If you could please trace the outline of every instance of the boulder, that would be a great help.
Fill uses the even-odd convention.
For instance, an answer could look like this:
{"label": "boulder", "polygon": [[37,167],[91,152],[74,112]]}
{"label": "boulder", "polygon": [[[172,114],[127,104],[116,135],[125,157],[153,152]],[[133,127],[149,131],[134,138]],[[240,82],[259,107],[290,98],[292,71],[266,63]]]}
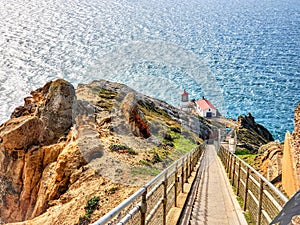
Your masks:
{"label": "boulder", "polygon": [[128,93],[124,99],[121,107],[126,119],[126,121],[129,125],[132,133],[136,136],[145,138],[149,138],[151,136],[149,126],[147,121],[143,113],[139,108],[134,94],[132,93]]}
{"label": "boulder", "polygon": [[46,144],[50,144],[56,142],[59,138],[67,133],[73,124],[74,122],[76,110],[76,99],[75,90],[72,84],[62,79],[57,80],[52,82],[45,97],[44,102],[38,110],[38,115],[43,122],[44,126],[44,131],[42,134],[41,141]]}
{"label": "boulder", "polygon": [[255,118],[250,113],[246,116],[239,116],[238,119],[237,135],[238,141],[238,146],[249,150],[254,153],[257,153],[259,148],[263,145],[268,143],[269,142],[274,141],[274,139],[271,133],[263,126],[255,122]]}
{"label": "boulder", "polygon": [[0,128],[0,138],[1,146],[8,150],[9,149],[22,149],[26,150],[31,146],[39,143],[40,137],[43,130],[43,123],[38,117],[34,116],[23,116],[21,117],[12,119],[3,124]]}
{"label": "boulder", "polygon": [[261,153],[260,162],[260,166],[262,174],[269,180],[274,183],[281,181],[282,169],[283,148],[283,144],[278,142],[271,142],[269,143],[261,146],[259,149],[258,153]]}
{"label": "boulder", "polygon": [[[36,201],[42,197],[38,194],[44,188],[40,186],[43,174],[47,169],[48,165],[56,161],[64,146],[63,142],[58,143],[61,137],[66,137],[74,121],[73,119],[74,107],[76,100],[75,89],[70,83],[61,79],[59,79],[48,83],[43,87],[31,92],[32,96],[25,98],[25,102],[24,106],[18,107],[12,114],[10,120],[0,126],[0,200],[0,218],[6,222],[19,221],[31,218],[41,213],[46,209],[49,199],[60,196],[66,188],[70,174],[64,175],[55,168],[56,173],[55,180],[60,180],[60,182],[54,181],[52,187],[54,193],[45,196],[43,201],[39,200],[40,205],[36,207]],[[60,170],[63,171],[69,163],[61,163]],[[50,183],[49,178],[42,182]],[[55,175],[54,170],[50,173]]]}

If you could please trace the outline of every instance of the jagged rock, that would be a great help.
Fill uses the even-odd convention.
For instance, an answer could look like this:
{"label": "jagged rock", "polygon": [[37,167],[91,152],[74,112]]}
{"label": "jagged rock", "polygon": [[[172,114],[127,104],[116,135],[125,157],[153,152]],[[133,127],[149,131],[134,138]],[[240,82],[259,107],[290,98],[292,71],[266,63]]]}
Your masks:
{"label": "jagged rock", "polygon": [[249,150],[254,153],[257,153],[259,147],[269,142],[274,141],[274,139],[271,134],[266,128],[259,124],[255,122],[255,120],[253,116],[249,113],[247,116],[239,116],[238,119],[237,135],[238,141],[238,145],[239,147],[243,147]]}
{"label": "jagged rock", "polygon": [[[63,135],[67,134],[68,131],[74,122],[76,110],[75,106],[76,102],[76,98],[74,86],[68,82],[61,79],[58,79],[50,84],[48,91],[45,97],[45,101],[38,110],[38,114],[44,124],[44,131],[42,135],[42,142],[48,144],[54,143],[56,141]],[[48,85],[45,86],[48,87]]]}
{"label": "jagged rock", "polygon": [[[36,208],[36,200],[41,197],[38,193],[40,190],[41,178],[48,165],[57,160],[58,156],[63,149],[63,145],[59,144],[55,145],[60,137],[66,135],[73,123],[73,106],[76,102],[74,87],[68,82],[61,79],[52,82],[48,82],[44,87],[31,92],[32,96],[25,98],[25,104],[14,111],[10,119],[0,127],[0,179],[2,183],[0,193],[6,193],[1,196],[0,207],[0,218],[8,222],[13,221],[20,221],[31,218],[42,213],[46,208],[48,199],[47,196],[41,207]],[[58,197],[66,187],[62,187],[58,193],[52,195]],[[54,144],[53,146],[49,147],[42,145],[49,145]],[[65,181],[61,186],[67,186]]]}
{"label": "jagged rock", "polygon": [[283,148],[283,144],[278,142],[270,142],[269,144],[263,145],[259,148],[258,153],[262,154],[262,155],[259,160],[260,161],[260,165],[261,173],[270,181],[275,183],[281,181],[282,167]]}
{"label": "jagged rock", "polygon": [[132,133],[136,136],[146,138],[150,137],[150,133],[149,126],[142,111],[139,108],[137,102],[133,93],[128,93],[124,99],[122,103],[122,110],[125,116],[126,120],[130,127]]}
{"label": "jagged rock", "polygon": [[38,117],[34,116],[22,116],[24,117],[14,118],[3,124],[0,128],[0,133],[1,145],[6,149],[27,149],[31,146],[35,144],[39,144],[40,136],[43,130],[43,123]]}
{"label": "jagged rock", "polygon": [[[158,146],[173,151],[173,143],[162,144],[157,136],[151,134],[153,126],[157,126],[157,134],[161,130],[171,130],[179,134],[184,138],[188,137],[196,143],[202,140],[198,138],[208,135],[210,129],[208,125],[199,121],[196,116],[186,114],[164,102],[143,95],[124,85],[105,81],[96,81],[86,85],[78,85],[76,92],[71,84],[60,79],[49,83],[43,87],[31,92],[31,97],[25,98],[25,104],[14,111],[11,119],[0,127],[0,222],[34,225],[45,224],[76,224],[80,216],[84,215],[84,207],[89,199],[94,196],[100,196],[101,202],[100,209],[95,212],[94,221],[130,195],[152,177],[145,174],[133,175],[131,169],[135,166],[140,167],[139,159],[151,160],[151,151]],[[109,149],[112,144],[124,144],[140,155],[120,154]],[[120,190],[113,194],[108,194],[110,189],[115,188],[116,182]],[[180,156],[178,152],[174,151],[174,159]],[[154,165],[162,170],[163,165]]]}
{"label": "jagged rock", "polygon": [[294,115],[294,130],[292,134],[291,135],[288,131],[286,134],[284,144],[283,170],[282,180],[282,184],[284,189],[288,196],[292,196],[300,187],[300,131],[300,104],[296,107]]}

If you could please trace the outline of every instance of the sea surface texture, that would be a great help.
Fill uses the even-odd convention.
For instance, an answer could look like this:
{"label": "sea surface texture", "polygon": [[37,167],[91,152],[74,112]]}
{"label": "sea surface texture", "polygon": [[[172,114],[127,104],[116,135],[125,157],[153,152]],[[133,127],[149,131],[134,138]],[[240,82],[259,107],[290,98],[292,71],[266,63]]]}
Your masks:
{"label": "sea surface texture", "polygon": [[300,102],[300,0],[196,0],[87,0],[0,0],[0,122],[4,122],[16,106],[23,104],[23,99],[32,90],[41,86],[47,81],[61,77],[70,81],[75,85],[89,82],[96,79],[104,79],[125,83],[145,94],[162,99],[178,107],[181,92],[185,89],[190,93],[190,98],[198,99],[204,96],[217,106],[224,116],[235,118],[251,112],[258,122],[266,126],[277,140],[283,140],[285,132],[293,130],[293,110]]}

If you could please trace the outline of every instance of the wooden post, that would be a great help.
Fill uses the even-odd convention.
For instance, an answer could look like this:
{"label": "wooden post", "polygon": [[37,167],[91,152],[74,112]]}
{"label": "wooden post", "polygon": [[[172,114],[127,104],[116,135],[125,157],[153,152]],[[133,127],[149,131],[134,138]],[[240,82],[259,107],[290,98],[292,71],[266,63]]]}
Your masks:
{"label": "wooden post", "polygon": [[249,174],[249,170],[250,170],[248,166],[247,165],[247,169],[245,183],[244,197],[244,201],[243,210],[246,211],[247,207],[247,202],[248,192],[248,188]]}
{"label": "wooden post", "polygon": [[184,192],[184,159],[182,159],[182,163],[181,167],[182,165],[181,179],[181,189],[183,194]]}
{"label": "wooden post", "polygon": [[189,161],[189,178],[191,175],[193,166],[192,168],[192,156],[194,155],[190,154]]}
{"label": "wooden post", "polygon": [[176,163],[175,168],[175,177],[174,177],[175,179],[174,190],[175,188],[174,192],[175,190],[175,195],[174,206],[177,207],[178,190],[178,163]]}
{"label": "wooden post", "polygon": [[239,196],[239,192],[240,182],[240,176],[241,166],[241,162],[242,161],[238,160],[238,169],[237,184],[237,191],[236,195]]}
{"label": "wooden post", "polygon": [[229,173],[228,176],[230,180],[231,178],[232,164],[232,156],[233,155],[229,154]]}
{"label": "wooden post", "polygon": [[[226,164],[227,169],[227,173],[229,174],[230,164],[230,156],[229,152],[224,149],[224,152],[226,156],[227,166]],[[230,177],[229,178],[230,180]]]}
{"label": "wooden post", "polygon": [[189,178],[188,173],[189,164],[188,166],[189,161],[187,156],[186,165],[186,170],[185,183],[188,183],[188,176]]}
{"label": "wooden post", "polygon": [[263,181],[260,177],[259,190],[258,206],[257,219],[257,225],[260,225],[261,223],[262,206],[263,190]]}
{"label": "wooden post", "polygon": [[236,163],[236,159],[233,155],[234,160],[233,158],[233,166],[232,179],[232,186],[234,186],[235,174],[236,169],[235,171]]}
{"label": "wooden post", "polygon": [[167,193],[168,181],[167,173],[166,171],[163,183],[163,189],[164,187],[163,194],[163,225],[166,225],[167,211],[167,202],[168,198],[167,194],[169,193]]}
{"label": "wooden post", "polygon": [[140,212],[141,210],[141,220],[140,225],[144,225],[146,224],[146,220],[147,204],[147,190],[143,193],[142,197],[141,208]]}

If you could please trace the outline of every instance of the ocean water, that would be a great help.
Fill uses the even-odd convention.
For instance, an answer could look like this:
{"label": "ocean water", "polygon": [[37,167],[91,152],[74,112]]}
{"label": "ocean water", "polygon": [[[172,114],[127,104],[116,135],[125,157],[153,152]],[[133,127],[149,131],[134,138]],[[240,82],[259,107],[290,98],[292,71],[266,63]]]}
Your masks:
{"label": "ocean water", "polygon": [[16,106],[23,104],[23,98],[29,95],[30,91],[42,86],[45,82],[61,77],[72,82],[75,86],[79,83],[87,83],[96,79],[104,79],[126,83],[145,94],[162,99],[178,107],[180,94],[185,87],[190,94],[190,98],[198,99],[204,96],[212,101],[224,116],[235,118],[239,115],[244,115],[251,112],[258,122],[268,128],[276,139],[282,141],[286,131],[293,131],[293,110],[300,102],[300,5],[298,0],[193,0],[187,1],[175,0],[23,0],[0,1],[0,122],[4,122]]}

